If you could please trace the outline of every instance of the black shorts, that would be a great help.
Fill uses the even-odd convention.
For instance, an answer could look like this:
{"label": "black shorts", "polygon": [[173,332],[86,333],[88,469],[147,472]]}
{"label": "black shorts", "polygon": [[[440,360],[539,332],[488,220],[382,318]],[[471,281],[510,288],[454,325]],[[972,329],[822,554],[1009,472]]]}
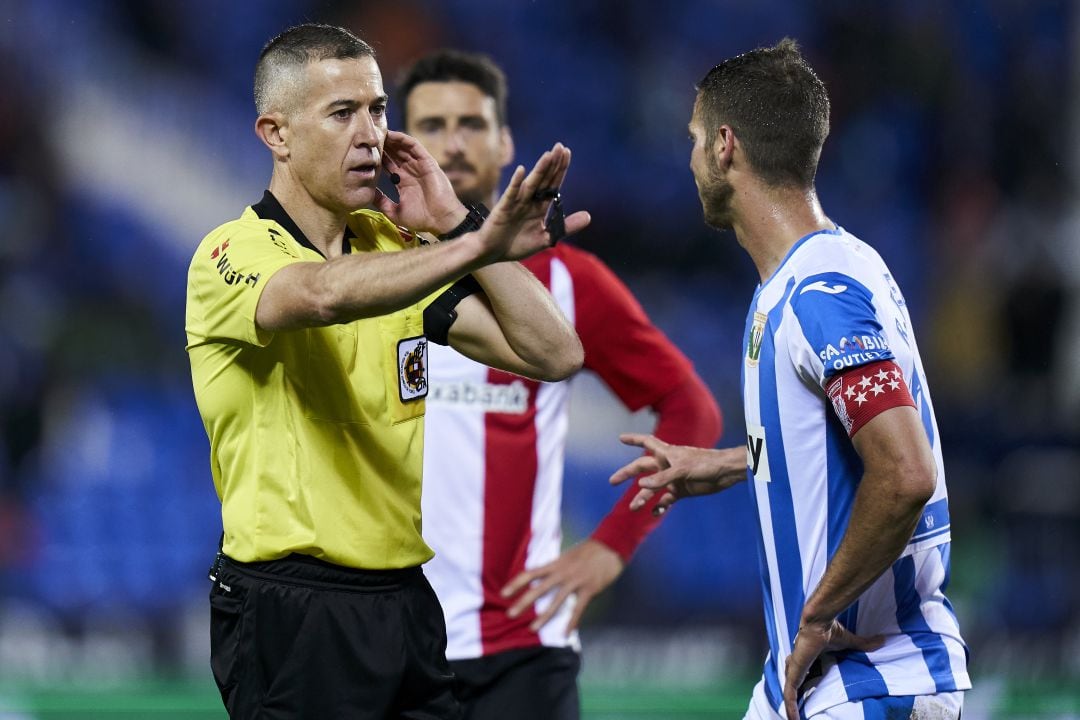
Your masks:
{"label": "black shorts", "polygon": [[506,651],[475,659],[454,661],[450,664],[457,678],[457,694],[464,707],[466,720],[577,720],[581,716],[577,679],[580,668],[580,655],[570,648],[534,647]]}
{"label": "black shorts", "polygon": [[216,579],[211,590],[211,668],[231,720],[305,720],[410,718],[416,720],[459,719],[462,711],[453,696],[453,676],[445,658],[446,636],[442,610],[420,567],[386,571],[363,571],[334,566],[306,556],[293,555],[278,561],[242,564],[222,556],[212,575]]}

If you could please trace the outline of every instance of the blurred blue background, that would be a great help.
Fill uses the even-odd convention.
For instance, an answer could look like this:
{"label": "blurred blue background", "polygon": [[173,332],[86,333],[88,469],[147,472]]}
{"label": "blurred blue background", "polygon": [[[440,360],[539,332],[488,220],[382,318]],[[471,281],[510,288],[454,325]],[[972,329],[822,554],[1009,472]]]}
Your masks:
{"label": "blurred blue background", "polygon": [[[144,715],[220,717],[209,682],[205,575],[221,526],[208,468],[208,445],[194,405],[184,348],[183,301],[186,265],[200,237],[259,198],[270,174],[269,157],[253,135],[252,72],[263,42],[292,23],[313,20],[344,24],[375,45],[391,97],[398,69],[427,50],[444,45],[486,52],[506,68],[518,161],[528,162],[557,138],[574,149],[574,165],[563,191],[570,209],[589,209],[595,222],[576,242],[601,256],[631,287],[654,319],[694,361],[726,413],[724,444],[742,444],[738,338],[757,275],[732,237],[705,228],[691,175],[686,127],[697,81],[719,60],[788,35],[798,39],[832,95],[832,128],[817,180],[827,214],[881,251],[908,297],[939,415],[954,522],[952,597],[971,648],[976,683],[965,717],[1080,717],[1080,284],[1077,5],[1066,0],[746,1],[491,0],[219,3],[208,0],[8,0],[0,5],[0,602],[0,712],[2,717],[88,717],[86,706],[134,701]],[[739,491],[678,506],[612,590],[594,603],[584,636],[587,717],[621,717],[634,691],[677,694],[685,717],[740,715],[764,654],[764,634],[747,502]],[[649,416],[628,416],[595,380],[583,376],[576,383],[564,508],[568,543],[587,534],[620,494],[605,479],[630,453],[617,446],[618,431],[652,427]]]}

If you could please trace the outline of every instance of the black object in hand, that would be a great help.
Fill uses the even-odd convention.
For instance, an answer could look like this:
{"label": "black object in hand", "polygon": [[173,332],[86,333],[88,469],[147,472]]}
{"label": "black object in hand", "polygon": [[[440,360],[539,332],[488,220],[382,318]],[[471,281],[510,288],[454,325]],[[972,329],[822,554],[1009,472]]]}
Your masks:
{"label": "black object in hand", "polygon": [[556,192],[547,212],[545,219],[545,228],[549,234],[551,246],[566,236],[564,209],[561,202],[561,193]]}

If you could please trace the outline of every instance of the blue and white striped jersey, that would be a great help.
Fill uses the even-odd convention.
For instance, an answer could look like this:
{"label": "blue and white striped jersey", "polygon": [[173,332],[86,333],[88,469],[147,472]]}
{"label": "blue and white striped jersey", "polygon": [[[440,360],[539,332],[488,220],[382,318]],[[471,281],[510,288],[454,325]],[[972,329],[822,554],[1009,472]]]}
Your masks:
{"label": "blue and white striped jersey", "polygon": [[938,466],[937,487],[904,554],[839,618],[846,627],[863,636],[886,635],[886,643],[877,651],[827,653],[822,656],[821,674],[808,679],[802,712],[808,716],[838,704],[874,696],[931,694],[970,688],[965,649],[954,613],[943,592],[949,580],[950,521],[939,437],[924,372],[903,296],[877,252],[842,229],[814,233],[798,240],[775,273],[754,293],[744,335],[743,391],[747,432],[749,489],[760,522],[759,552],[766,624],[771,650],[748,715],[775,718],[781,712],[784,665],[791,650],[806,596],[817,586],[846,529],[863,465],[824,391],[827,379],[849,368],[888,359],[900,366],[920,414]]}

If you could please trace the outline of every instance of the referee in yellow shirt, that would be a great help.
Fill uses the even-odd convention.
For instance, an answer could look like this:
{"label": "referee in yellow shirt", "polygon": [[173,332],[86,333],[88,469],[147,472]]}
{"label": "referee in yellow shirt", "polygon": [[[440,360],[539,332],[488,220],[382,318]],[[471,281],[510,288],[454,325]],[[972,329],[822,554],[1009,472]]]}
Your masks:
{"label": "referee in yellow shirt", "polygon": [[[461,205],[435,160],[411,137],[386,129],[387,98],[372,47],[343,28],[308,23],[288,30],[269,42],[260,55],[255,74],[256,133],[273,155],[271,185],[260,201],[209,234],[196,249],[188,274],[186,329],[196,400],[210,441],[212,474],[222,506],[224,541],[211,573],[211,668],[231,718],[457,718],[441,610],[419,567],[433,555],[421,538],[420,501],[428,342],[444,343],[481,362],[539,380],[560,380],[580,367],[583,353],[576,335],[541,284],[517,262],[589,223],[586,212],[544,222],[570,162],[570,151],[558,143],[527,173],[519,167],[493,210]],[[375,187],[383,168],[392,174],[400,198],[394,202]],[[436,236],[422,244],[415,231]]]}

